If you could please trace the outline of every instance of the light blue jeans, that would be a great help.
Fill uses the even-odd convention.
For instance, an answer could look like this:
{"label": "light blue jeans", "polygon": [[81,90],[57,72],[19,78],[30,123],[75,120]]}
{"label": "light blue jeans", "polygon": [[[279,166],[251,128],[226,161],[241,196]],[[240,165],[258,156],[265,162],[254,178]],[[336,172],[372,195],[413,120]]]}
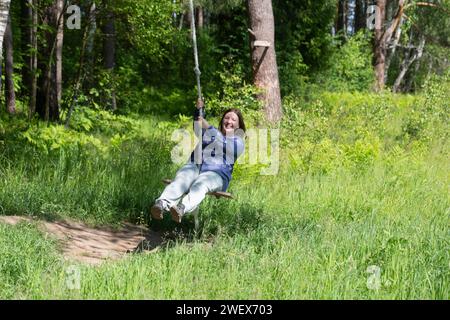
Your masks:
{"label": "light blue jeans", "polygon": [[161,195],[157,200],[162,200],[164,204],[165,210],[169,210],[173,206],[179,203],[180,199],[185,208],[185,213],[193,212],[203,200],[208,192],[212,192],[221,190],[223,186],[223,181],[221,177],[218,173],[211,171],[201,172],[200,174],[199,166],[193,163],[188,163],[181,167],[177,172],[174,180],[166,187]]}

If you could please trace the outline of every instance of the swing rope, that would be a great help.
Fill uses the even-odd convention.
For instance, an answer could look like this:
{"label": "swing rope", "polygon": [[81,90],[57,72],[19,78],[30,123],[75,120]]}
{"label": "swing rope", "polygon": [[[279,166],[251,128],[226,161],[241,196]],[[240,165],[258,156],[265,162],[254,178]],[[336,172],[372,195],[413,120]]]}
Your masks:
{"label": "swing rope", "polygon": [[193,2],[193,0],[190,0],[190,4],[191,22],[192,37],[194,52],[195,66],[194,71],[196,75],[197,85],[198,99],[202,99],[202,95],[200,79],[201,72],[199,66],[198,52],[197,43],[196,31],[195,14]]}

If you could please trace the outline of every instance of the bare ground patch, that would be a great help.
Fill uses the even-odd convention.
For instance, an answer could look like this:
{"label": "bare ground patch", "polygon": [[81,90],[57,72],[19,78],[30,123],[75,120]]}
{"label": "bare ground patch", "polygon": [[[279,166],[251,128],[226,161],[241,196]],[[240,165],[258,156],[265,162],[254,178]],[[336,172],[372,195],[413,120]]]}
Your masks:
{"label": "bare ground patch", "polygon": [[129,252],[150,251],[155,250],[160,247],[163,242],[162,234],[153,231],[145,227],[127,223],[122,223],[119,228],[101,227],[94,228],[82,223],[69,220],[57,221],[51,222],[39,220],[35,220],[29,217],[17,216],[0,216],[0,222],[14,225],[18,223],[27,221],[37,223],[40,229],[61,242],[62,254],[67,259],[97,265],[105,261],[118,259],[123,257]]}

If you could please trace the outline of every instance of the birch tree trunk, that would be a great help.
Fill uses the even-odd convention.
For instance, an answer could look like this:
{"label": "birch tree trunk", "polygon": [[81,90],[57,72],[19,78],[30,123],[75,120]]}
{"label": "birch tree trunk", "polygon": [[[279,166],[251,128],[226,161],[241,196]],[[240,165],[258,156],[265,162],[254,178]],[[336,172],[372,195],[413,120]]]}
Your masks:
{"label": "birch tree trunk", "polygon": [[400,91],[400,87],[404,77],[412,64],[417,60],[421,58],[423,53],[423,51],[425,44],[425,37],[421,36],[419,45],[418,45],[417,49],[408,49],[411,50],[415,50],[414,54],[410,55],[412,54],[407,55],[402,63],[400,72],[396,79],[394,84],[393,89],[394,92],[398,92]]}
{"label": "birch tree trunk", "polygon": [[5,31],[4,43],[5,47],[5,81],[6,103],[7,113],[14,114],[16,110],[16,102],[14,85],[13,76],[14,72],[13,71],[13,41],[11,23],[11,19],[9,16],[7,27]]}
{"label": "birch tree trunk", "polygon": [[272,123],[278,122],[282,116],[281,98],[277,63],[276,58],[274,32],[275,34],[274,18],[271,0],[248,0],[247,4],[248,8],[251,32],[253,36],[252,48],[251,51],[252,61],[253,79],[255,86],[259,88],[262,93],[257,97],[262,101],[267,120]]}
{"label": "birch tree trunk", "polygon": [[[3,41],[6,29],[8,22],[9,12],[10,0],[0,0],[0,48],[3,48]],[[0,53],[0,58],[2,57],[2,53]]]}
{"label": "birch tree trunk", "polygon": [[8,21],[9,12],[10,0],[0,0],[0,89],[1,87],[1,65],[3,50],[3,41]]}

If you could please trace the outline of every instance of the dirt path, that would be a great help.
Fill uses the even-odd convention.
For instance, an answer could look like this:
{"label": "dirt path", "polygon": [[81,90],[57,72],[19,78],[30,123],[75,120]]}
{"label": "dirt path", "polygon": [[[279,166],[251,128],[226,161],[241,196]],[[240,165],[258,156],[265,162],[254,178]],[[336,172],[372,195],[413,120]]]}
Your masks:
{"label": "dirt path", "polygon": [[118,259],[130,252],[145,250],[155,250],[162,244],[163,240],[162,235],[142,226],[124,223],[117,229],[106,227],[93,228],[81,223],[68,220],[51,222],[39,220],[34,220],[28,217],[16,216],[0,216],[0,223],[5,223],[14,225],[22,221],[36,222],[41,230],[60,241],[62,245],[62,253],[66,259],[97,265],[109,259]]}

